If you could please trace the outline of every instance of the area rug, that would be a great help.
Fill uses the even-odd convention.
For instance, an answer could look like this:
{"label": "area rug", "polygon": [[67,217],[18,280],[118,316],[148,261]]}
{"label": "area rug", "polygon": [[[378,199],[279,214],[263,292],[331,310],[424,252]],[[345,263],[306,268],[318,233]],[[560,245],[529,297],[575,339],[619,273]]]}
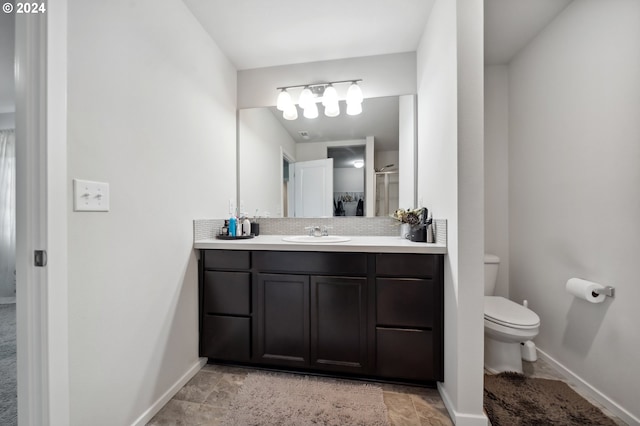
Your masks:
{"label": "area rug", "polygon": [[602,426],[617,425],[611,419],[569,387],[566,383],[554,380],[535,378],[528,378],[520,374],[507,372],[496,375],[485,375],[484,386],[484,407],[491,422],[492,426],[543,425],[573,425],[578,426],[595,425]]}
{"label": "area rug", "polygon": [[286,374],[260,372],[248,374],[240,390],[231,402],[231,407],[222,420],[222,425],[244,426],[271,425],[300,426],[308,425],[343,426],[347,425],[370,426],[388,426],[387,410],[384,404],[382,391],[380,387],[368,384],[353,383],[334,379]]}

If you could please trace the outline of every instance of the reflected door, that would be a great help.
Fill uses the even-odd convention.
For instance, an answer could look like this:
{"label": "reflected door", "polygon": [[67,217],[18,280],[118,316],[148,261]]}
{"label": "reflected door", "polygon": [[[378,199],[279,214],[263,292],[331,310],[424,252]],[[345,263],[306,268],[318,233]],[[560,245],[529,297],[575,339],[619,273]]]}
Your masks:
{"label": "reflected door", "polygon": [[327,159],[290,163],[291,168],[289,172],[293,171],[294,179],[294,217],[333,217],[333,159]]}

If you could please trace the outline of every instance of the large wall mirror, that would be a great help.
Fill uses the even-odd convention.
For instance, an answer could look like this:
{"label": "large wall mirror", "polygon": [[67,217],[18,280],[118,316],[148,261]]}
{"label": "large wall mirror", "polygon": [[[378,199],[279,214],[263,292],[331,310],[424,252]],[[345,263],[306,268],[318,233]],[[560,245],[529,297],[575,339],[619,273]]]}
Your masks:
{"label": "large wall mirror", "polygon": [[285,120],[275,107],[240,109],[238,121],[238,164],[239,210],[252,216],[287,217],[387,216],[398,208],[415,207],[415,159],[416,139],[415,127],[416,95],[366,98],[362,105],[363,112],[355,116],[346,115],[343,100],[340,105],[342,113],[336,117],[326,117],[320,112],[319,118],[307,119],[301,115],[295,120]]}

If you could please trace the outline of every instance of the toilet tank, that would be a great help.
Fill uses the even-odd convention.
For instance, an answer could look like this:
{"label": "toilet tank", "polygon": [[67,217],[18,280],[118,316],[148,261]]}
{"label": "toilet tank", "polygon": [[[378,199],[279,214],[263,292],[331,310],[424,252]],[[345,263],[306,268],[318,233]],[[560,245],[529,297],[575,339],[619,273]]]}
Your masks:
{"label": "toilet tank", "polygon": [[500,260],[498,256],[491,254],[484,254],[484,295],[487,296],[494,295],[497,279],[498,269]]}

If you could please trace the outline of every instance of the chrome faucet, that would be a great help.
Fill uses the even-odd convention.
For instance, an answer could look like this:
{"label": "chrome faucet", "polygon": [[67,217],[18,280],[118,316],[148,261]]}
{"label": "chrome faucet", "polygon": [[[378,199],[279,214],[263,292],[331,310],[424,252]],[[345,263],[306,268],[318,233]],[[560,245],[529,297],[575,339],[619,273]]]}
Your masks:
{"label": "chrome faucet", "polygon": [[305,227],[305,230],[307,230],[309,236],[320,237],[324,234],[321,233],[321,229],[320,226],[316,225],[313,226]]}
{"label": "chrome faucet", "polygon": [[325,236],[329,236],[329,229],[332,229],[333,227],[325,225],[324,224],[321,228],[319,225],[312,225],[314,226],[305,227],[304,229],[308,231],[308,236],[320,237]]}

